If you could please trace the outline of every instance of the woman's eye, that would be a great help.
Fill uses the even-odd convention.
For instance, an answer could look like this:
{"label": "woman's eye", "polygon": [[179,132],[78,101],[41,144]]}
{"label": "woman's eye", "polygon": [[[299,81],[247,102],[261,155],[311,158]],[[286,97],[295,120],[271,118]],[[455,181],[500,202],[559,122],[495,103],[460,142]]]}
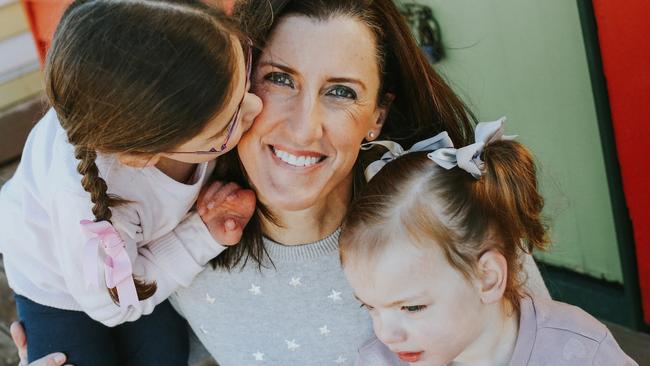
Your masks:
{"label": "woman's eye", "polygon": [[294,87],[294,83],[292,79],[288,74],[280,72],[271,72],[264,77],[264,79],[269,81],[275,84],[283,86],[288,86],[292,88]]}
{"label": "woman's eye", "polygon": [[348,87],[344,86],[336,86],[332,88],[325,94],[340,98],[354,99],[358,98],[356,92],[352,89]]}
{"label": "woman's eye", "polygon": [[413,313],[421,311],[425,309],[426,309],[427,306],[425,305],[416,305],[412,306],[403,306],[402,309],[408,312]]}

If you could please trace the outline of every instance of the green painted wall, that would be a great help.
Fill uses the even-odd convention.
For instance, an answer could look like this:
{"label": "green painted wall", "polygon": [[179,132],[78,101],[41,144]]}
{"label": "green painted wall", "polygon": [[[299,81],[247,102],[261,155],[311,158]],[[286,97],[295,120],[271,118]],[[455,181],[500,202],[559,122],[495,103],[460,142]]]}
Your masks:
{"label": "green painted wall", "polygon": [[569,0],[417,0],[432,8],[441,28],[447,58],[435,65],[482,120],[493,120],[503,115],[508,117],[507,134],[520,134],[520,140],[532,149],[538,158],[541,172],[541,182],[547,205],[546,214],[550,220],[553,242],[550,252],[536,255],[540,260],[611,281],[623,282],[608,187],[589,74],[576,1]]}

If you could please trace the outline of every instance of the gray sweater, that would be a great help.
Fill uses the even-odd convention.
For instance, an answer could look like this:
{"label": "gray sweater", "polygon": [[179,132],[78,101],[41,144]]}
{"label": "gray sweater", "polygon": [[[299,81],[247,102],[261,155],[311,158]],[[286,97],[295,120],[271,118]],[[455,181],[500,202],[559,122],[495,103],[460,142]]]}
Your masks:
{"label": "gray sweater", "polygon": [[340,267],[338,252],[338,231],[320,241],[303,245],[287,246],[265,239],[265,246],[276,268],[263,268],[261,272],[249,262],[245,267],[233,269],[230,273],[224,270],[208,268],[198,275],[190,287],[179,291],[173,296],[172,301],[179,312],[184,315],[201,342],[221,366],[272,365],[290,366],[295,365],[353,365],[360,346],[373,336],[371,318],[355,299]]}

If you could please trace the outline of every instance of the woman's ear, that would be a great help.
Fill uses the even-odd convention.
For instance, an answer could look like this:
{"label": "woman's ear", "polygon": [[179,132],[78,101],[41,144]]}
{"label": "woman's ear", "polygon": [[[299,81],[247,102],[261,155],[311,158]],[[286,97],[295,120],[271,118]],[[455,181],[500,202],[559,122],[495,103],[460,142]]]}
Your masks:
{"label": "woman's ear", "polygon": [[152,155],[146,154],[139,154],[121,153],[117,155],[118,160],[123,164],[131,167],[140,168],[155,166],[159,161],[163,154],[156,154]]}
{"label": "woman's ear", "polygon": [[500,301],[503,297],[507,284],[508,268],[506,259],[502,254],[494,250],[489,250],[480,257],[478,263],[478,284],[481,301],[485,304],[491,304]]}
{"label": "woman's ear", "polygon": [[[370,141],[379,136],[388,114],[392,103],[395,98],[395,95],[391,93],[385,93],[381,99],[376,111],[375,118],[375,122],[368,133],[367,140]],[[375,136],[372,138],[368,138],[368,137]]]}

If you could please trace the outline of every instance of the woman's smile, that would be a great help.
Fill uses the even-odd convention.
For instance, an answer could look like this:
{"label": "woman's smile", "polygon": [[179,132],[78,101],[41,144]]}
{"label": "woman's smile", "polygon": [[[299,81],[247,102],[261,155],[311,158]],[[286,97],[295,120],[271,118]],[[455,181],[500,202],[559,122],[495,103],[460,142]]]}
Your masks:
{"label": "woman's smile", "polygon": [[278,145],[269,145],[269,148],[275,158],[275,161],[279,161],[293,168],[303,168],[300,170],[307,170],[304,168],[314,168],[319,166],[327,157],[326,155],[313,151],[296,150]]}

